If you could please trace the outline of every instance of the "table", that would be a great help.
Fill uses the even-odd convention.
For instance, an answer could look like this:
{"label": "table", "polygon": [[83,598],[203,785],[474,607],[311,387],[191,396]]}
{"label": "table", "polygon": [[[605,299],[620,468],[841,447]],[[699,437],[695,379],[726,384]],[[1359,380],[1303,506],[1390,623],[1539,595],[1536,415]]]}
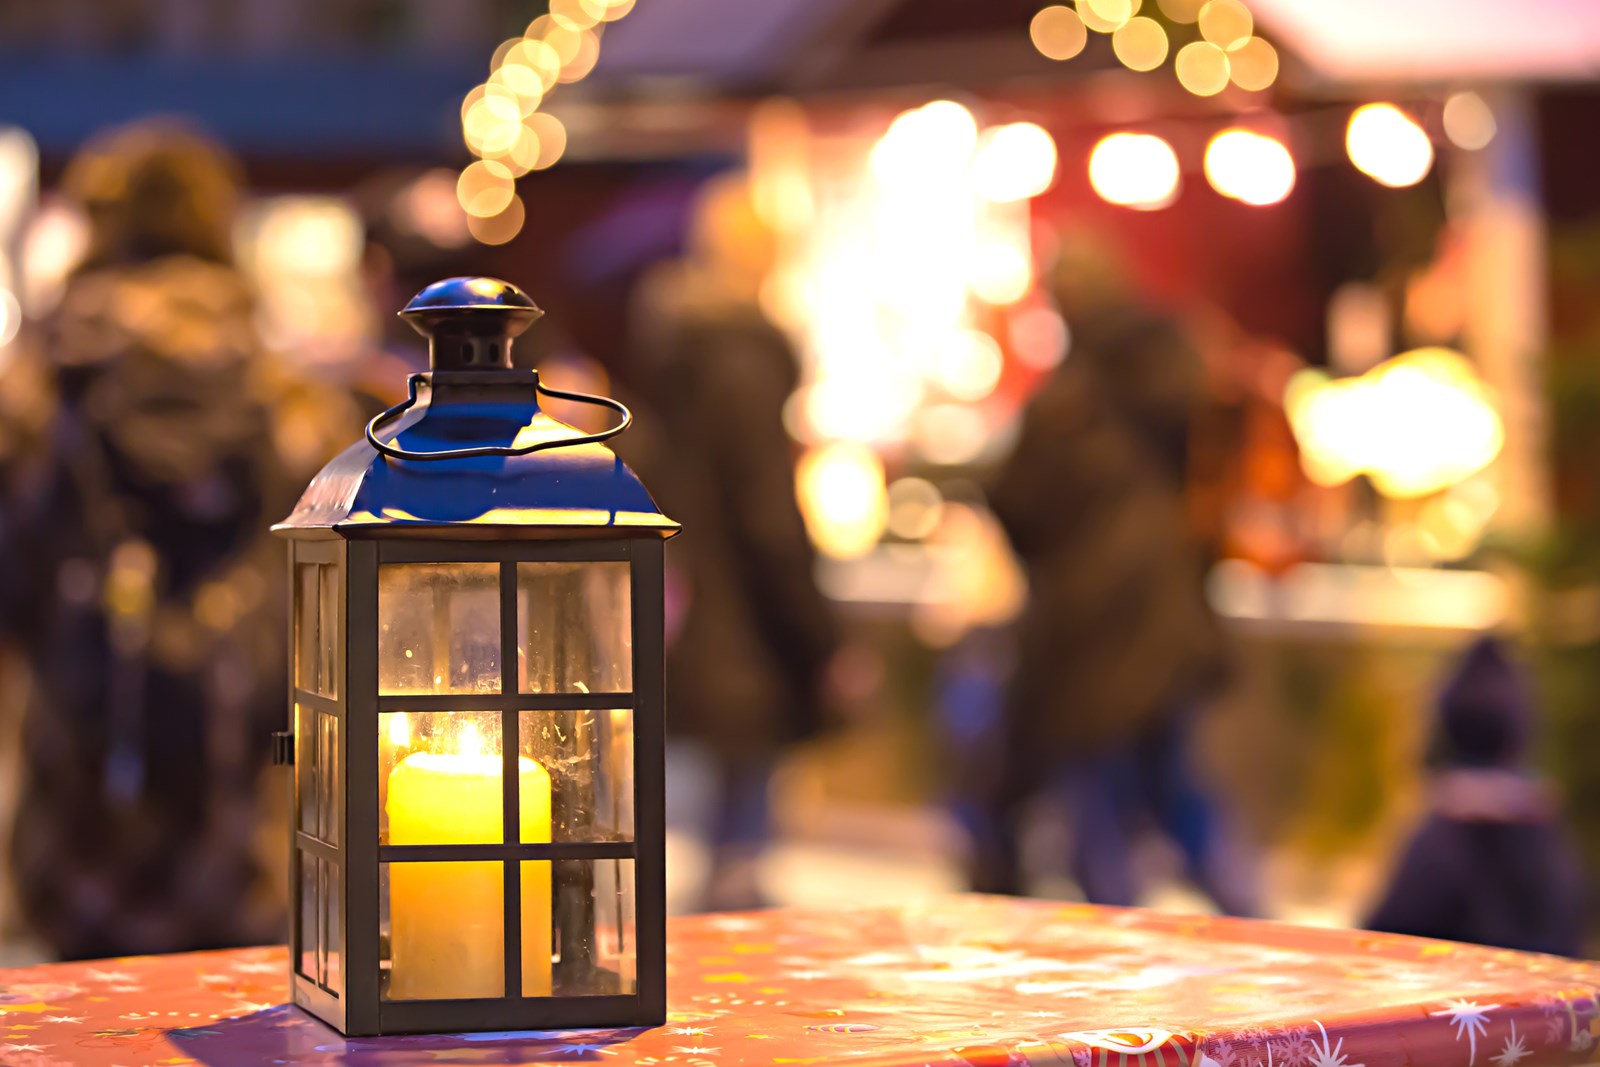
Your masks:
{"label": "table", "polygon": [[675,919],[670,928],[670,1020],[657,1030],[532,1032],[348,1040],[284,1004],[286,957],[281,947],[0,970],[0,1062],[8,1067],[338,1064],[353,1067],[453,1064],[601,1064],[611,1067],[770,1065],[1012,1067],[1541,1067],[1600,1058],[1600,965],[1390,936],[968,895],[894,910],[823,911],[786,910]]}

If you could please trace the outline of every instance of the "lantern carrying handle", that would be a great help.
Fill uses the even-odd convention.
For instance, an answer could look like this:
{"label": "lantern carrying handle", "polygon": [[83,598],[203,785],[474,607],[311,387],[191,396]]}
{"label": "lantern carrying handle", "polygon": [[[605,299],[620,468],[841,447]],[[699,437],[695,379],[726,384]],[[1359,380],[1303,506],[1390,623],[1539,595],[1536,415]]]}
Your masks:
{"label": "lantern carrying handle", "polygon": [[550,388],[540,380],[535,383],[536,391],[545,396],[610,408],[622,417],[618,424],[596,433],[538,442],[522,446],[484,446],[426,452],[411,451],[379,440],[376,431],[383,424],[399,416],[416,404],[418,386],[425,375],[413,374],[407,378],[408,398],[376,416],[367,424],[365,433],[368,443],[381,454],[391,459],[431,461],[495,456],[500,457],[521,456],[548,449],[602,442],[621,433],[630,426],[633,418],[630,410],[622,403],[609,397]]}

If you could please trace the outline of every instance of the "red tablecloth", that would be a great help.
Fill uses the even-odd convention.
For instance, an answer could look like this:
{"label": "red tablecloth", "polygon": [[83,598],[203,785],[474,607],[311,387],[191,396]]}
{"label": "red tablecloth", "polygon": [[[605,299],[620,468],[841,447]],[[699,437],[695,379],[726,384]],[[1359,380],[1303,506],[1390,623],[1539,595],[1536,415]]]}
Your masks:
{"label": "red tablecloth", "polygon": [[283,1004],[285,957],[281,947],[0,971],[0,1062],[10,1067],[37,1065],[334,1064],[374,1067],[421,1064],[573,1064],[707,1067],[752,1064],[1184,1067],[1535,1067],[1600,1060],[1600,965],[1427,941],[996,898],[966,897],[892,911],[783,911],[677,919],[670,928],[670,1021],[651,1031],[534,1032],[347,1040]]}

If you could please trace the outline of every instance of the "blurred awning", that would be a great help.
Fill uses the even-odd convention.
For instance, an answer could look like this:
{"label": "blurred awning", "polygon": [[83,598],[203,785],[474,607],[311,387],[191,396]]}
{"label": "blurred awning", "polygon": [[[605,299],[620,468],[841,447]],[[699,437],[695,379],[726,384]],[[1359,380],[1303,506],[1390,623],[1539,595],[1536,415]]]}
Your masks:
{"label": "blurred awning", "polygon": [[1591,0],[1255,0],[1249,4],[1270,34],[1329,80],[1411,82],[1580,80],[1600,75],[1600,3]]}
{"label": "blurred awning", "polygon": [[[1098,68],[1094,49],[1066,64],[1042,59],[1028,44],[1027,26],[1042,0],[742,0],[652,0],[609,31],[590,87],[621,89],[633,84],[672,81],[710,91],[798,91],[937,81],[976,85],[1021,77],[1077,78]],[[1259,25],[1316,80],[1326,82],[1440,82],[1576,80],[1600,75],[1600,0],[1250,0]]]}

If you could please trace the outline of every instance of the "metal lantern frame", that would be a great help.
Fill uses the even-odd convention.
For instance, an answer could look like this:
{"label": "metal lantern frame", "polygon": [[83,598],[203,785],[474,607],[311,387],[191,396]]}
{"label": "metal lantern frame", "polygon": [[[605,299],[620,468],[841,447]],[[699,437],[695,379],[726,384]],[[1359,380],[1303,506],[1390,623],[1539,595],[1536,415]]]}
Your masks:
{"label": "metal lantern frame", "polygon": [[[292,1001],[348,1035],[655,1025],[666,1018],[663,685],[664,623],[663,546],[677,526],[657,512],[627,468],[593,463],[599,435],[584,437],[532,409],[589,450],[588,468],[567,457],[560,441],[528,449],[490,448],[499,456],[417,464],[403,446],[405,419],[386,452],[371,430],[416,402],[419,383],[434,398],[453,389],[480,398],[485,388],[550,394],[534,372],[509,370],[509,339],[539,313],[513,286],[459,278],[427,289],[407,311],[427,315],[436,368],[443,367],[441,336],[459,343],[467,365],[493,360],[501,369],[438,369],[413,380],[411,401],[373,421],[368,436],[318,475],[292,518],[274,529],[288,538],[293,629],[315,620],[317,639],[295,629],[289,667],[295,795],[291,833],[293,922],[290,941]],[[497,861],[503,873],[504,996],[466,999],[386,999],[383,991],[380,880],[384,863]],[[501,730],[501,844],[380,844],[380,735],[386,712],[496,712]],[[498,567],[500,692],[383,696],[379,686],[380,568],[393,564],[491,564]],[[632,860],[634,992],[524,995],[521,864],[532,861]],[[632,840],[519,841],[522,711],[631,711]],[[520,563],[626,563],[631,612],[631,689],[626,692],[525,692],[518,676]],[[387,465],[405,470],[414,485],[447,486],[464,462],[489,471],[509,493],[546,477],[543,485],[619,485],[635,495],[598,520],[591,499],[536,510],[537,522],[454,523],[403,512],[401,520],[361,513],[362,496]],[[497,301],[498,316],[478,313],[487,292]],[[583,922],[552,905],[552,923]],[[418,312],[419,301],[442,286],[449,288]],[[303,814],[310,801],[317,812],[308,829]],[[304,601],[314,587],[318,601],[313,612]]]}

